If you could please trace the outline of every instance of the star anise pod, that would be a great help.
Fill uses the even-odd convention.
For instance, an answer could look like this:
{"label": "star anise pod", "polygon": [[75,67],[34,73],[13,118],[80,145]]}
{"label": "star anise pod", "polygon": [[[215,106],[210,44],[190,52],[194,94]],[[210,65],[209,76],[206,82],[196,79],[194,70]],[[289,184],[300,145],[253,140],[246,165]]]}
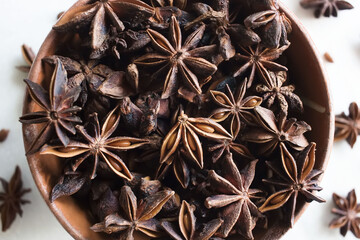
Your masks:
{"label": "star anise pod", "polygon": [[351,145],[349,146],[353,147],[357,139],[357,137],[360,133],[360,112],[358,106],[355,102],[354,102],[350,104],[349,109],[349,115],[346,115],[344,112],[339,115],[336,115],[335,122],[335,141],[338,141],[346,139],[346,141]]}
{"label": "star anise pod", "polygon": [[49,96],[47,93],[40,85],[31,81],[26,79],[24,80],[28,87],[29,94],[33,100],[43,111],[24,114],[20,119],[20,122],[26,124],[35,124],[46,123],[38,135],[31,144],[27,152],[32,151],[35,145],[39,147],[49,140],[48,133],[55,129],[57,136],[65,147],[69,144],[70,140],[66,133],[68,132],[74,135],[76,131],[74,124],[81,123],[81,119],[75,115],[82,109],[77,106],[73,106],[79,95],[81,90],[80,87],[68,88],[68,82],[67,73],[63,65],[58,58],[50,83]]}
{"label": "star anise pod", "polygon": [[286,119],[286,115],[280,113],[278,118],[275,117],[274,113],[270,110],[259,106],[255,108],[255,112],[261,127],[253,127],[248,129],[243,135],[243,139],[246,141],[261,144],[258,150],[258,154],[267,156],[271,154],[277,147],[281,141],[285,143],[295,150],[300,151],[304,149],[308,145],[308,141],[303,134],[311,129],[310,125],[303,121],[298,121],[294,118]]}
{"label": "star anise pod", "polygon": [[2,227],[2,231],[4,232],[9,229],[11,225],[15,219],[18,213],[21,217],[23,212],[20,206],[31,202],[22,198],[27,193],[31,191],[30,189],[23,189],[23,185],[21,177],[21,169],[17,166],[14,173],[8,183],[4,178],[0,178],[1,183],[3,188],[3,192],[0,192],[0,208]]}
{"label": "star anise pod", "polygon": [[291,22],[284,13],[279,11],[279,7],[278,0],[261,0],[263,9],[247,17],[244,21],[244,23],[247,28],[256,29],[258,34],[261,38],[261,43],[265,46],[270,48],[274,48],[289,44],[287,34],[289,34],[292,30]]}
{"label": "star anise pod", "polygon": [[315,10],[314,14],[317,19],[321,16],[329,17],[332,16],[337,17],[339,9],[340,10],[344,10],[353,9],[354,7],[349,2],[341,0],[302,0],[300,3],[301,6],[307,9],[308,8],[315,8]]}
{"label": "star anise pod", "polygon": [[119,18],[128,20],[132,18],[132,24],[140,23],[148,19],[154,15],[154,8],[139,0],[100,0],[87,4],[76,7],[62,15],[58,21],[52,28],[56,30],[65,32],[71,30],[77,31],[82,28],[91,25],[90,32],[92,43],[91,45],[93,49],[99,49],[106,39],[110,28],[110,23],[119,31],[123,31],[125,28],[124,24]]}
{"label": "star anise pod", "polygon": [[92,226],[91,229],[96,232],[104,232],[108,234],[119,233],[121,232],[121,237],[118,239],[134,239],[134,232],[139,232],[144,234],[151,238],[156,238],[161,236],[161,229],[160,222],[154,218],[161,210],[165,203],[174,195],[174,191],[164,190],[154,193],[139,201],[132,190],[129,186],[122,186],[121,192],[119,200],[122,211],[118,213],[108,215],[103,222],[98,223]]}
{"label": "star anise pod", "polygon": [[196,218],[194,214],[196,207],[190,204],[184,200],[181,206],[178,218],[178,225],[167,221],[162,222],[161,224],[164,229],[169,235],[172,239],[179,240],[207,240],[211,238],[216,232],[224,221],[219,218],[215,219],[210,221],[211,222],[206,223],[201,226],[197,226]]}
{"label": "star anise pod", "polygon": [[221,107],[213,111],[210,117],[213,120],[217,122],[221,122],[227,119],[231,116],[231,121],[230,126],[231,134],[235,140],[238,135],[241,128],[241,120],[247,123],[251,123],[255,117],[250,113],[248,111],[253,109],[258,106],[262,103],[262,98],[257,96],[249,96],[245,98],[247,81],[246,79],[236,91],[235,97],[229,86],[230,85],[226,85],[226,94],[222,92],[218,91],[211,90],[211,95],[215,103]]}
{"label": "star anise pod", "polygon": [[180,110],[177,122],[168,133],[164,139],[161,150],[160,163],[161,164],[171,161],[171,159],[179,148],[181,144],[190,159],[194,161],[198,166],[198,167],[203,168],[203,150],[202,145],[198,136],[199,135],[205,138],[213,140],[231,139],[231,135],[219,124],[210,119],[206,118],[191,118],[186,115],[183,110]]}
{"label": "star anise pod", "polygon": [[273,72],[269,71],[269,85],[265,85],[261,84],[256,87],[256,91],[263,95],[262,97],[265,104],[265,107],[270,109],[274,104],[276,100],[280,109],[284,114],[288,113],[289,105],[291,109],[295,109],[301,112],[303,111],[303,105],[300,97],[293,93],[295,89],[295,85],[282,86],[287,79],[287,73],[284,71],[277,72]]}
{"label": "star anise pod", "polygon": [[17,66],[16,68],[21,71],[27,73],[29,72],[32,65],[35,59],[36,55],[32,49],[32,48],[25,44],[24,43],[21,47],[21,50],[23,58],[27,64],[26,66]]}
{"label": "star anise pod", "polygon": [[271,82],[269,71],[287,71],[288,69],[284,66],[273,61],[279,58],[282,54],[291,44],[287,44],[279,48],[265,48],[258,44],[255,49],[251,46],[247,48],[241,48],[243,53],[238,53],[235,57],[236,61],[238,61],[243,64],[233,75],[234,77],[241,76],[250,70],[250,74],[248,78],[248,82],[247,87],[250,88],[253,84],[255,77],[256,72],[266,84],[267,86],[271,86]]}
{"label": "star anise pod", "polygon": [[110,137],[118,127],[120,120],[120,112],[118,108],[116,108],[109,113],[101,127],[96,113],[94,113],[94,136],[91,136],[83,126],[77,126],[78,131],[88,143],[84,143],[75,141],[70,141],[67,147],[59,146],[52,146],[46,145],[41,149],[41,154],[49,154],[64,158],[69,158],[76,157],[75,161],[72,167],[74,172],[86,159],[93,155],[93,162],[94,160],[93,169],[91,175],[91,179],[96,178],[96,172],[99,161],[100,158],[104,160],[113,172],[119,176],[127,180],[131,180],[133,177],[123,160],[116,154],[112,151],[124,151],[137,148],[148,143],[148,140],[124,136],[118,136]]}
{"label": "star anise pod", "polygon": [[257,219],[263,216],[253,202],[254,199],[261,199],[261,191],[257,189],[250,189],[250,185],[252,184],[255,174],[255,169],[257,160],[250,162],[243,170],[239,171],[238,168],[234,162],[231,153],[228,153],[225,157],[222,169],[222,176],[218,175],[214,170],[209,170],[209,181],[213,190],[220,194],[206,198],[205,205],[208,208],[221,208],[222,210],[220,216],[224,221],[219,230],[219,236],[225,238],[229,235],[233,228],[247,239],[253,239],[252,230],[255,228]]}
{"label": "star anise pod", "polygon": [[341,235],[345,237],[349,230],[354,234],[356,238],[360,238],[360,204],[357,203],[357,199],[356,194],[354,189],[349,192],[346,198],[340,196],[333,192],[333,201],[336,206],[332,209],[332,213],[336,214],[338,216],[330,222],[329,227],[332,228],[340,228]]}
{"label": "star anise pod", "polygon": [[[211,76],[216,72],[217,68],[216,66],[200,56],[210,56],[216,48],[216,45],[197,47],[197,46],[202,38],[205,30],[205,26],[204,24],[187,37],[184,43],[182,43],[182,32],[175,16],[172,16],[170,25],[169,40],[159,33],[151,29],[147,30],[152,42],[153,47],[160,53],[149,53],[135,60],[134,64],[151,67],[162,67],[152,75],[152,80],[160,78],[164,78],[162,98],[167,98],[177,92],[178,87],[186,86],[200,95],[202,92],[201,87],[205,82],[209,81]],[[180,86],[180,78],[182,78],[183,84]]]}
{"label": "star anise pod", "polygon": [[269,167],[279,178],[277,179],[265,179],[262,181],[276,186],[281,189],[270,196],[269,196],[262,206],[258,209],[262,212],[278,209],[288,203],[290,210],[286,210],[289,215],[291,228],[293,226],[296,209],[297,201],[299,194],[303,195],[306,199],[306,200],[310,202],[314,200],[321,203],[326,201],[325,200],[315,195],[312,191],[320,191],[323,189],[318,184],[319,182],[317,178],[323,173],[323,170],[319,170],[313,169],[315,165],[315,152],[316,144],[312,143],[301,152],[297,158],[296,158],[289,152],[284,143],[280,143],[281,152],[282,170],[276,167],[273,162],[266,162]]}

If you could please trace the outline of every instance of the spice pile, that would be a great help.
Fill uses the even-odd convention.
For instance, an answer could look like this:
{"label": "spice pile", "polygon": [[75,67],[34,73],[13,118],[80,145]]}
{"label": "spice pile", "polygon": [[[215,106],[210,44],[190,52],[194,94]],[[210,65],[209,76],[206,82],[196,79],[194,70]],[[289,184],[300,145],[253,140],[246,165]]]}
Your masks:
{"label": "spice pile", "polygon": [[63,174],[53,188],[50,201],[71,195],[88,208],[94,219],[92,230],[128,240],[139,234],[152,238],[195,239],[226,238],[239,235],[252,240],[257,229],[266,228],[267,220],[279,219],[291,227],[299,205],[297,201],[325,201],[314,194],[321,190],[317,179],[323,172],[314,168],[316,143],[308,143],[305,134],[312,129],[305,121],[294,119],[303,115],[303,104],[287,78],[286,56],[281,56],[289,47],[288,35],[291,31],[291,22],[280,9],[276,0],[238,1],[219,0],[207,1],[172,1],[109,0],[90,2],[64,13],[54,27],[64,41],[55,54],[43,59],[44,69],[52,68],[52,76],[40,85],[25,79],[32,100],[36,103],[39,111],[27,113],[19,119],[24,124],[41,124],[41,130],[27,150],[28,155],[38,152],[63,158]]}

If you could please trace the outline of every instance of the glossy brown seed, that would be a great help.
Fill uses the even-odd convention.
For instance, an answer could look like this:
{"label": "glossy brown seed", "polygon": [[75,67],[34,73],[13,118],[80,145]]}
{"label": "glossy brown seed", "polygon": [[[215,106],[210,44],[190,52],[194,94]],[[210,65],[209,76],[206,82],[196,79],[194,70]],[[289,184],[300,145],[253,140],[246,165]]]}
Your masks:
{"label": "glossy brown seed", "polygon": [[331,63],[334,63],[334,61],[331,55],[330,55],[327,51],[324,55],[325,60]]}

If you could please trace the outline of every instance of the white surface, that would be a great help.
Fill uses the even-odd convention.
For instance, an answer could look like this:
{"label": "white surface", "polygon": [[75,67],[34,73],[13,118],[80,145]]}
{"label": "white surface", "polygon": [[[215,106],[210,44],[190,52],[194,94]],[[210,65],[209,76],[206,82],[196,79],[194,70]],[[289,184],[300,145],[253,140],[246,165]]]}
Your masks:
{"label": "white surface", "polygon": [[[24,214],[22,218],[18,217],[10,230],[5,233],[0,232],[0,240],[16,240],[20,239],[39,240],[63,240],[72,239],[57,221],[42,199],[32,179],[24,154],[21,130],[21,125],[18,121],[21,111],[25,86],[21,80],[27,76],[16,70],[14,66],[24,64],[20,52],[20,46],[24,43],[31,45],[36,52],[55,21],[57,14],[71,6],[74,0],[51,1],[47,0],[0,0],[0,50],[1,54],[0,63],[0,128],[6,128],[11,130],[8,140],[0,145],[0,176],[9,179],[16,164],[20,165],[23,172],[24,186],[32,188],[32,192],[25,197],[33,203],[23,206]],[[302,9],[299,5],[299,0],[282,0],[286,5],[299,17],[309,32],[322,56],[324,52],[329,52],[335,61],[333,64],[325,62],[325,66],[329,76],[333,99],[333,106],[336,113],[347,110],[350,101],[357,101],[360,105],[360,30],[359,26],[360,6],[360,1],[348,0],[355,6],[354,10],[340,12],[338,18],[327,18],[315,19],[310,11]],[[301,219],[283,239],[287,240],[300,239],[320,239],[333,240],[342,238],[338,230],[331,230],[326,227],[333,217],[329,210],[333,207],[331,197],[333,191],[345,196],[352,188],[356,189],[360,199],[360,173],[360,140],[352,150],[345,142],[335,144],[329,165],[321,185],[325,189],[318,194],[329,202],[324,204],[312,203]],[[345,239],[355,239],[350,231]]]}

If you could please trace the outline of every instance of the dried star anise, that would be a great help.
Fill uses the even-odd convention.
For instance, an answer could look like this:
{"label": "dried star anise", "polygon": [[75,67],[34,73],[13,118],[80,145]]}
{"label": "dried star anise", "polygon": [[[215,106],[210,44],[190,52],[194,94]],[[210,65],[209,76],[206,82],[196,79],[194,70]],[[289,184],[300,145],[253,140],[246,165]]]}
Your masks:
{"label": "dried star anise", "polygon": [[315,152],[316,144],[312,143],[301,152],[299,156],[295,159],[293,155],[288,151],[283,142],[280,145],[281,152],[282,170],[276,167],[273,162],[266,162],[269,167],[279,178],[265,179],[263,181],[281,188],[276,192],[268,197],[264,204],[258,209],[262,212],[273,210],[282,207],[285,203],[289,204],[291,210],[286,212],[291,214],[289,214],[290,225],[293,227],[298,195],[303,195],[309,202],[314,200],[321,203],[326,201],[325,200],[315,195],[312,191],[320,191],[323,189],[318,184],[318,178],[324,171],[313,169],[315,165]]}
{"label": "dried star anise", "polygon": [[210,170],[209,175],[209,181],[212,187],[219,194],[206,198],[205,205],[208,208],[222,208],[220,215],[224,222],[219,230],[220,237],[226,238],[233,228],[242,235],[248,239],[253,239],[252,231],[255,227],[257,219],[263,216],[253,202],[253,199],[261,199],[260,195],[261,191],[257,189],[250,189],[250,185],[252,184],[255,174],[255,169],[257,160],[251,162],[241,171],[239,171],[233,160],[231,152],[225,156],[225,164],[223,164],[222,172],[222,176],[218,175],[214,170]]}
{"label": "dried star anise", "polygon": [[21,50],[23,58],[27,64],[26,66],[17,66],[16,68],[21,71],[27,73],[29,72],[32,65],[35,59],[36,54],[34,52],[28,45],[24,44],[21,46]]}
{"label": "dried star anise", "polygon": [[329,17],[332,16],[337,17],[339,9],[340,10],[344,10],[351,9],[355,8],[349,2],[341,0],[302,0],[300,3],[301,6],[305,8],[314,8],[316,9],[314,13],[315,17],[318,18],[321,16]]}
{"label": "dried star anise", "polygon": [[74,135],[76,132],[74,125],[82,122],[80,118],[76,114],[82,109],[77,106],[73,106],[79,95],[81,90],[80,87],[68,88],[68,82],[67,73],[63,65],[58,58],[57,61],[50,84],[49,95],[47,93],[40,85],[29,80],[25,79],[25,83],[27,84],[30,95],[33,100],[43,111],[24,114],[20,119],[20,123],[31,124],[38,124],[45,123],[45,124],[38,135],[31,144],[27,152],[32,151],[35,146],[40,147],[49,139],[48,135],[54,128],[58,137],[65,147],[69,144],[70,140],[66,133],[68,132]]}
{"label": "dried star anise", "polygon": [[17,166],[14,173],[8,183],[4,178],[0,178],[1,183],[3,188],[3,192],[0,192],[0,209],[2,225],[2,231],[4,232],[9,229],[11,225],[15,219],[18,213],[21,217],[23,212],[20,206],[31,202],[22,198],[27,193],[31,191],[30,189],[23,189],[23,185],[21,177],[21,169]]}
{"label": "dried star anise", "polygon": [[104,232],[108,234],[112,234],[122,232],[121,239],[134,239],[133,235],[136,230],[152,238],[156,238],[161,236],[161,229],[160,222],[154,218],[161,210],[165,203],[174,195],[174,191],[167,190],[163,190],[149,196],[139,201],[132,190],[129,186],[122,186],[121,192],[119,200],[121,209],[122,209],[121,214],[116,213],[107,216],[103,222],[94,225],[90,228],[96,232]]}
{"label": "dried star anise", "polygon": [[288,44],[287,34],[291,32],[292,30],[291,22],[284,13],[279,11],[279,7],[278,0],[262,0],[257,2],[262,2],[260,11],[253,14],[247,17],[244,21],[245,26],[248,28],[255,29],[261,38],[261,43],[265,46],[270,48],[274,48]]}
{"label": "dried star anise", "polygon": [[233,77],[241,76],[248,70],[250,70],[250,73],[248,82],[247,87],[250,88],[254,81],[256,72],[266,84],[267,86],[271,86],[271,77],[269,71],[287,71],[288,69],[284,66],[272,61],[280,57],[280,55],[289,47],[289,43],[279,48],[263,48],[259,43],[254,50],[251,46],[247,48],[242,48],[243,53],[236,54],[235,58],[236,60],[245,63],[234,73]]}
{"label": "dried star anise", "polygon": [[346,198],[340,196],[335,193],[333,195],[333,201],[336,206],[330,211],[338,216],[330,222],[329,227],[332,228],[340,228],[341,235],[345,237],[349,230],[354,234],[356,238],[360,238],[360,204],[357,203],[357,199],[356,194],[354,189],[349,192]]}
{"label": "dried star anise", "polygon": [[137,148],[149,142],[144,139],[133,138],[133,137],[120,136],[110,137],[118,127],[120,120],[120,111],[116,108],[110,112],[101,127],[96,113],[94,113],[94,121],[93,130],[94,136],[91,136],[83,126],[76,126],[79,132],[88,143],[84,143],[75,141],[70,141],[67,147],[61,146],[52,146],[46,145],[41,149],[41,154],[49,154],[64,158],[69,158],[76,157],[73,166],[73,172],[88,158],[93,155],[94,160],[93,169],[91,175],[91,179],[95,178],[98,164],[100,159],[103,159],[108,165],[113,172],[124,179],[131,180],[133,177],[123,160],[116,154],[112,151],[124,151]]}
{"label": "dried star anise", "polygon": [[265,107],[270,109],[273,105],[276,100],[281,111],[285,114],[287,114],[290,106],[290,109],[295,109],[301,112],[303,111],[303,105],[300,97],[293,93],[295,89],[294,85],[283,86],[284,82],[287,80],[287,76],[286,72],[282,71],[278,72],[273,72],[269,71],[269,85],[259,85],[256,87],[256,91],[262,94],[263,99],[265,104]]}
{"label": "dried star anise", "polygon": [[185,150],[191,160],[192,160],[201,168],[203,168],[203,150],[202,145],[198,136],[199,135],[205,138],[212,139],[212,140],[231,139],[231,135],[219,124],[210,119],[206,118],[190,118],[181,110],[176,124],[172,128],[166,136],[163,142],[161,150],[160,163],[162,164],[172,160],[171,159],[181,144]]}
{"label": "dried star anise", "polygon": [[336,115],[335,124],[336,129],[335,130],[335,141],[338,141],[346,139],[346,141],[351,145],[349,146],[353,147],[357,139],[357,137],[360,133],[360,112],[358,106],[355,102],[354,102],[350,104],[349,109],[349,115],[347,116],[344,112],[339,115]]}
{"label": "dried star anise", "polygon": [[197,226],[196,218],[194,214],[195,206],[191,205],[187,202],[183,200],[180,210],[178,220],[178,225],[167,221],[161,223],[162,226],[172,239],[179,240],[207,240],[211,238],[216,232],[224,221],[219,218],[215,219],[207,223],[203,224],[203,226]]}
{"label": "dried star anise", "polygon": [[[209,81],[211,76],[216,72],[217,68],[216,66],[200,56],[208,56],[212,54],[216,48],[216,45],[212,45],[200,47],[197,46],[202,38],[205,30],[205,26],[204,24],[187,37],[184,43],[182,43],[182,33],[177,19],[173,16],[171,19],[169,35],[169,40],[159,33],[151,29],[147,30],[152,42],[153,47],[160,53],[149,53],[135,60],[135,64],[143,66],[154,67],[159,67],[161,68],[152,75],[152,80],[159,78],[164,78],[162,98],[167,98],[175,93],[180,86],[184,86],[188,87],[193,91],[200,94],[202,93],[201,86],[208,81]],[[183,85],[180,85],[180,79],[182,77]]]}
{"label": "dried star anise", "polygon": [[311,128],[306,122],[302,121],[298,121],[294,118],[286,119],[286,114],[281,114],[277,119],[271,110],[259,106],[254,109],[259,122],[262,127],[253,127],[248,129],[243,135],[243,139],[246,141],[261,144],[258,150],[258,154],[267,156],[271,154],[277,147],[281,141],[285,143],[295,150],[300,151],[304,149],[308,145],[308,141],[303,134],[306,132],[311,130]]}
{"label": "dried star anise", "polygon": [[53,28],[58,31],[65,31],[74,30],[76,31],[91,24],[90,31],[92,41],[91,45],[93,49],[99,49],[107,38],[110,26],[109,22],[110,20],[111,25],[115,26],[118,31],[123,31],[125,28],[124,23],[119,19],[129,19],[131,13],[132,25],[148,19],[154,15],[154,9],[150,6],[139,0],[100,0],[89,4],[79,6],[63,14]]}
{"label": "dried star anise", "polygon": [[232,115],[230,124],[231,134],[235,140],[240,132],[241,126],[241,121],[244,121],[248,123],[251,123],[255,117],[250,113],[248,111],[258,106],[262,103],[262,99],[257,96],[249,96],[245,98],[247,80],[245,80],[241,86],[236,91],[235,97],[228,85],[226,85],[226,94],[222,92],[212,90],[211,93],[213,101],[221,107],[213,111],[210,117],[213,120],[217,122],[221,122],[227,119]]}

